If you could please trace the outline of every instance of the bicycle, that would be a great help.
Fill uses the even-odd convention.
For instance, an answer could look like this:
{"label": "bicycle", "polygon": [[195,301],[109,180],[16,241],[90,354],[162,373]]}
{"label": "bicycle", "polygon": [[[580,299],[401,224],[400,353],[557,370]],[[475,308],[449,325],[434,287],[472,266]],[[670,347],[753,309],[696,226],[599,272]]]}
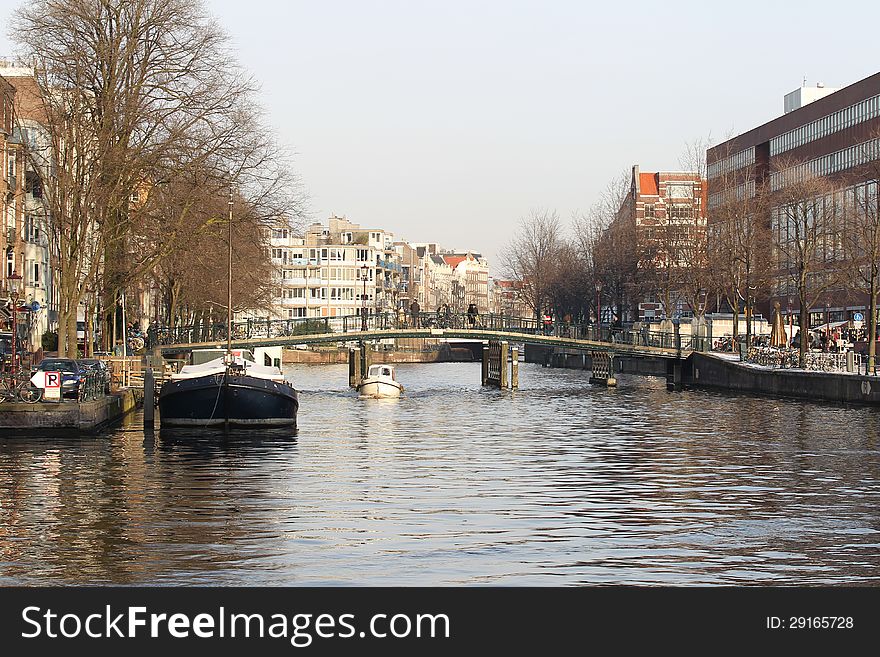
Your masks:
{"label": "bicycle", "polygon": [[31,372],[24,372],[18,373],[14,376],[9,373],[4,374],[0,380],[0,402],[10,402],[21,401],[25,403],[37,403],[42,399],[44,391],[33,384],[30,380]]}

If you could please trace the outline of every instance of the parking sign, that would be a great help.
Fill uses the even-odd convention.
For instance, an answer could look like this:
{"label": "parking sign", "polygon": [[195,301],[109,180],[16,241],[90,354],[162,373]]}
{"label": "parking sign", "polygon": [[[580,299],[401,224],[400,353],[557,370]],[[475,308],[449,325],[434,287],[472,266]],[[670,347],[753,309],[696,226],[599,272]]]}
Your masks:
{"label": "parking sign", "polygon": [[61,392],[62,376],[60,371],[47,371],[45,374],[45,378],[44,397],[47,399],[53,399],[57,400],[61,398]]}

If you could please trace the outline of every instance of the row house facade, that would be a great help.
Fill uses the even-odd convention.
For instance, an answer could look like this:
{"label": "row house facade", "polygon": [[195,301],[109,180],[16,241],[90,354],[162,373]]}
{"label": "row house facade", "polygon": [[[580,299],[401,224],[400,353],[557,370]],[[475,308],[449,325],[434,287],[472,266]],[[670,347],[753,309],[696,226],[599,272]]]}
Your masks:
{"label": "row house facade", "polygon": [[51,173],[51,164],[46,154],[51,152],[49,134],[33,69],[0,64],[0,93],[2,100],[0,135],[2,142],[2,164],[4,172],[2,190],[2,243],[4,263],[2,288],[4,299],[1,320],[8,326],[11,322],[9,298],[10,276],[19,277],[19,310],[17,319],[21,343],[26,349],[34,351],[41,347],[43,333],[57,329],[58,300],[53,263],[51,217],[44,199],[44,182]]}
{"label": "row house facade", "polygon": [[395,245],[392,234],[380,229],[367,229],[339,217],[331,217],[327,225],[313,224],[302,234],[297,234],[291,227],[280,225],[272,229],[269,241],[272,263],[275,267],[276,294],[271,315],[278,319],[321,318],[354,315],[364,312],[370,315],[391,311],[396,308],[404,294],[399,248]]}
{"label": "row house facade", "polygon": [[437,243],[418,243],[416,249],[421,258],[425,283],[423,298],[419,303],[424,310],[434,310],[446,304],[452,312],[464,313],[470,304],[475,304],[479,312],[490,312],[489,286],[489,264],[480,254],[471,251],[463,252],[443,249]]}
{"label": "row house facade", "polygon": [[446,303],[452,311],[463,312],[471,302],[484,312],[488,307],[488,264],[479,254],[444,251],[435,244],[414,244],[398,239],[385,229],[364,227],[343,217],[331,216],[326,224],[315,223],[299,234],[291,226],[280,224],[272,228],[268,237],[271,259],[275,269],[274,285],[276,290],[270,316],[276,319],[325,318],[365,314],[372,315],[409,310],[415,301],[423,311],[432,311]]}

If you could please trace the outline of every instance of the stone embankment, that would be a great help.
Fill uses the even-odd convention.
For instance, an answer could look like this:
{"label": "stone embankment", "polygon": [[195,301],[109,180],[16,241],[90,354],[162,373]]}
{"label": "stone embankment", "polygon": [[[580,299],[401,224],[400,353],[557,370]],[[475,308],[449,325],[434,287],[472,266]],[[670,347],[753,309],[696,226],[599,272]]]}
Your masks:
{"label": "stone embankment", "polygon": [[[841,403],[880,404],[880,377],[843,373],[834,373],[764,367],[743,363],[720,354],[694,353],[681,363],[681,383],[684,387],[707,388],[744,393],[762,394]],[[538,363],[545,366],[592,371],[592,362],[589,355],[539,346],[526,345],[526,362]],[[637,358],[616,356],[614,360],[615,373],[669,377],[668,360],[656,358]]]}
{"label": "stone embankment", "polygon": [[34,404],[4,402],[0,407],[0,437],[14,437],[18,435],[65,433],[96,433],[120,419],[139,405],[143,398],[143,390],[130,388],[93,400],[82,402],[69,401],[59,402],[42,402]]}

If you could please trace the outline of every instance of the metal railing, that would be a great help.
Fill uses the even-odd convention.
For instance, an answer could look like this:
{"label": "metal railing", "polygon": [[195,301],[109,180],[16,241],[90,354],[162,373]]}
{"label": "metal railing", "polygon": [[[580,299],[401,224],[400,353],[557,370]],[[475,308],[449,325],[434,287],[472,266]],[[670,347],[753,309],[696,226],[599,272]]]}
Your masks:
{"label": "metal railing", "polygon": [[[612,327],[599,327],[593,324],[543,323],[534,318],[513,317],[508,315],[435,312],[421,312],[417,314],[396,312],[384,312],[367,315],[365,322],[361,315],[321,318],[302,318],[275,320],[253,319],[232,323],[232,340],[267,340],[300,336],[338,334],[343,341],[350,334],[360,333],[365,329],[370,332],[415,329],[448,329],[478,332],[482,330],[518,334],[535,335],[640,347],[651,347],[682,352],[711,350],[712,336],[694,336],[677,333]],[[151,328],[148,333],[148,348],[155,346],[219,342],[226,341],[227,325],[219,322],[169,328]]]}
{"label": "metal railing", "polygon": [[833,353],[809,351],[805,353],[804,368],[800,367],[799,349],[784,349],[769,347],[751,347],[743,360],[746,362],[767,367],[782,369],[802,369],[810,371],[846,373],[857,373],[864,369],[864,363],[861,355],[856,353]]}

